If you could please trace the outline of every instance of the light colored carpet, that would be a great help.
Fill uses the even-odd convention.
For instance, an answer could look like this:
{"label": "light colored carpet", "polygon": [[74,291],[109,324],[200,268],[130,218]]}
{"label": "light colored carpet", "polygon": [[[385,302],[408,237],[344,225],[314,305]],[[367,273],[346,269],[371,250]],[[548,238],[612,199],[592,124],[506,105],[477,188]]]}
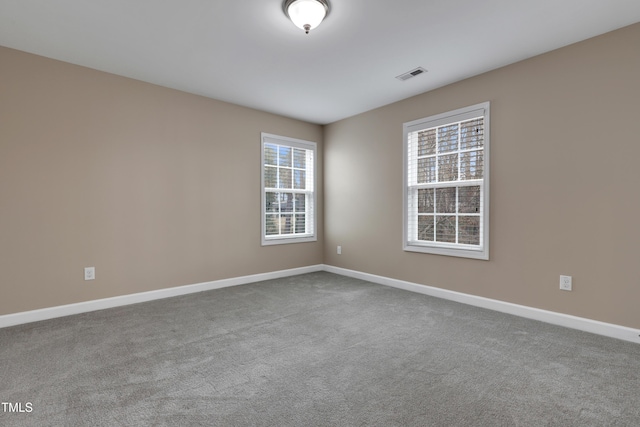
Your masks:
{"label": "light colored carpet", "polygon": [[294,426],[640,426],[640,345],[624,342],[327,273],[319,272],[0,329],[0,402],[32,402],[32,413],[0,413],[0,426],[134,426],[139,425]]}

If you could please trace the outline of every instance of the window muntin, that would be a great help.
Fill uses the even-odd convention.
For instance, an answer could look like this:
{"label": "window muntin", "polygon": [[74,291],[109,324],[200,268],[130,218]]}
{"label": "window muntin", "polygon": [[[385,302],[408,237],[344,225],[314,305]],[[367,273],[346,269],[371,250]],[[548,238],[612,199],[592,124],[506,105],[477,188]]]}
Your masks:
{"label": "window muntin", "polygon": [[261,169],[262,181],[262,245],[311,241],[316,240],[316,225],[315,206],[316,202],[315,183],[315,167],[316,143],[262,133],[262,165]]}
{"label": "window muntin", "polygon": [[404,124],[404,157],[405,173],[404,206],[404,250],[483,259],[488,259],[489,169],[488,159],[489,147],[489,102]]}

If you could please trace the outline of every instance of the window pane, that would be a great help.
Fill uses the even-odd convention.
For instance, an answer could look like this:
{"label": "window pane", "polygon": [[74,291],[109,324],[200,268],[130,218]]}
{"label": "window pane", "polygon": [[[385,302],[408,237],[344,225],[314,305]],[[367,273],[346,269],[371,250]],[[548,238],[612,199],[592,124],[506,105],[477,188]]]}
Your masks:
{"label": "window pane", "polygon": [[459,243],[466,244],[479,245],[480,241],[480,216],[459,216],[459,226],[460,232],[459,239]]}
{"label": "window pane", "polygon": [[265,144],[264,147],[264,158],[265,164],[274,165],[278,164],[277,163],[277,146],[272,144]]}
{"label": "window pane", "polygon": [[302,194],[296,194],[295,197],[295,212],[305,212],[306,210],[306,195]]}
{"label": "window pane", "polygon": [[417,182],[420,183],[436,182],[436,160],[434,156],[429,158],[418,159],[418,171]]}
{"label": "window pane", "polygon": [[281,193],[280,198],[280,211],[283,212],[293,212],[293,194],[291,193]]}
{"label": "window pane", "polygon": [[275,235],[279,234],[279,215],[275,214],[267,214],[265,217],[266,225],[265,223],[266,235]]}
{"label": "window pane", "polygon": [[270,188],[275,188],[277,184],[277,167],[265,166],[264,171],[265,177],[265,181],[264,183],[265,187]]}
{"label": "window pane", "polygon": [[478,148],[483,147],[484,143],[484,135],[483,118],[478,118],[461,123],[461,136],[460,149],[465,149]]}
{"label": "window pane", "polygon": [[261,166],[262,196],[263,200],[261,213],[263,234],[262,239],[262,245],[305,242],[313,240],[316,235],[314,216],[315,212],[314,176],[316,149],[316,144],[305,141],[263,133],[261,137],[262,156],[264,161]]}
{"label": "window pane", "polygon": [[472,186],[468,187],[459,187],[459,213],[480,213],[480,186]]}
{"label": "window pane", "polygon": [[303,170],[294,170],[294,180],[293,184],[295,189],[305,189],[306,187],[306,172]]}
{"label": "window pane", "polygon": [[296,214],[295,217],[295,233],[299,234],[307,232],[306,231],[306,216],[303,214]]}
{"label": "window pane", "polygon": [[281,146],[279,146],[279,166],[282,166],[291,167],[292,149],[291,147]]}
{"label": "window pane", "polygon": [[453,154],[449,155],[438,156],[438,166],[439,170],[438,177],[438,182],[456,181],[458,178],[458,154]]}
{"label": "window pane", "polygon": [[418,213],[434,213],[434,189],[418,189]]}
{"label": "window pane", "polygon": [[265,211],[268,212],[279,212],[278,193],[268,192],[267,192],[265,195]]}
{"label": "window pane", "polygon": [[429,130],[418,132],[418,156],[431,155],[436,154],[436,129],[434,128]]}
{"label": "window pane", "polygon": [[306,169],[306,150],[298,149],[294,149],[294,167],[302,169]]}
{"label": "window pane", "polygon": [[286,169],[280,168],[278,169],[279,175],[279,183],[278,188],[292,189],[292,170],[290,169]]}
{"label": "window pane", "polygon": [[438,153],[454,151],[458,149],[458,131],[459,125],[455,124],[453,125],[445,126],[438,128]]}
{"label": "window pane", "polygon": [[418,240],[429,241],[434,241],[434,216],[430,215],[418,215]]}
{"label": "window pane", "polygon": [[456,187],[451,187],[449,188],[440,188],[436,189],[436,213],[456,213]]}
{"label": "window pane", "polygon": [[487,260],[489,252],[489,233],[484,228],[488,222],[489,208],[487,185],[489,176],[489,102],[467,107],[409,122],[403,124],[404,154],[403,229],[405,233],[403,249],[407,251],[448,255]]}
{"label": "window pane", "polygon": [[461,153],[460,164],[460,179],[463,180],[478,179],[482,179],[484,166],[483,161],[483,151],[473,151],[469,152]]}
{"label": "window pane", "polygon": [[280,218],[280,234],[292,234],[293,232],[293,215],[291,214],[283,214]]}
{"label": "window pane", "polygon": [[456,241],[456,220],[455,216],[437,216],[436,223],[436,241],[440,242],[455,243]]}

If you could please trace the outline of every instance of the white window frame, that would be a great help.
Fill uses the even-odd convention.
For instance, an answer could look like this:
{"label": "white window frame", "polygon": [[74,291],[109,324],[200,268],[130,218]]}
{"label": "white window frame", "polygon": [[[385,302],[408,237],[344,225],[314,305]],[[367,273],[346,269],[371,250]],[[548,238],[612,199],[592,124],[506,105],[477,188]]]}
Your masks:
{"label": "white window frame", "polygon": [[[485,260],[489,260],[489,223],[490,205],[489,201],[490,165],[490,102],[486,102],[409,122],[403,124],[403,250],[408,251]],[[443,183],[437,183],[428,184],[428,188],[459,187],[467,185],[480,185],[481,189],[480,234],[480,245],[474,245],[418,240],[417,235],[418,220],[410,221],[413,216],[417,216],[417,189],[426,185],[417,183],[417,161],[415,168],[410,169],[410,156],[417,156],[417,150],[412,154],[409,139],[411,134],[424,130],[465,121],[480,117],[484,117],[484,152],[483,157],[484,169],[482,178],[471,181],[460,180]]]}
{"label": "white window frame", "polygon": [[[271,134],[262,132],[261,137],[261,238],[262,246],[271,245],[297,243],[317,241],[317,144],[313,142]],[[308,150],[307,154],[306,167],[312,167],[312,174],[306,173],[305,189],[279,188],[265,188],[265,147],[266,143],[286,147]],[[275,192],[305,195],[305,233],[293,233],[285,234],[267,235],[266,218],[268,214],[266,205],[267,197],[267,192]]]}

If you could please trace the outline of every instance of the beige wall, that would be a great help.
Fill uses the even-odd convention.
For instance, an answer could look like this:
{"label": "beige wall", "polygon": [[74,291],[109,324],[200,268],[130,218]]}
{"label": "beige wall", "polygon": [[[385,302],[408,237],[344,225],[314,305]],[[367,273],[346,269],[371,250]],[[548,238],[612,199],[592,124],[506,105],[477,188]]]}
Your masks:
{"label": "beige wall", "polygon": [[[336,266],[636,328],[640,328],[640,227],[637,219],[640,213],[640,128],[640,23],[620,30],[329,125],[325,129],[325,263]],[[491,101],[491,245],[489,262],[407,252],[402,251],[402,123],[485,101]],[[573,292],[559,290],[559,274],[573,275]],[[336,255],[336,245],[342,245],[342,255]]]}
{"label": "beige wall", "polygon": [[[322,263],[323,208],[320,202],[319,239],[317,243],[260,247],[260,131],[318,142],[321,172],[323,127],[321,127],[8,49],[0,47],[0,315],[53,306],[201,282]],[[84,282],[82,269],[95,265],[97,280]],[[319,201],[323,199],[320,184]]]}
{"label": "beige wall", "polygon": [[[632,327],[640,328],[640,268],[637,261],[640,230],[635,219],[640,211],[639,173],[640,143],[636,124],[640,115],[640,24],[629,27],[323,127],[317,126],[0,47],[0,315],[120,295],[322,263]],[[484,101],[492,102],[491,261],[461,259],[402,251],[402,123]],[[259,138],[261,131],[319,142],[320,202],[319,239],[318,243],[260,247]],[[558,291],[558,275],[573,275],[574,292]],[[82,268],[95,265],[98,280],[84,282]],[[342,256],[334,253],[338,243],[344,248]],[[323,151],[325,193],[322,187]]]}

